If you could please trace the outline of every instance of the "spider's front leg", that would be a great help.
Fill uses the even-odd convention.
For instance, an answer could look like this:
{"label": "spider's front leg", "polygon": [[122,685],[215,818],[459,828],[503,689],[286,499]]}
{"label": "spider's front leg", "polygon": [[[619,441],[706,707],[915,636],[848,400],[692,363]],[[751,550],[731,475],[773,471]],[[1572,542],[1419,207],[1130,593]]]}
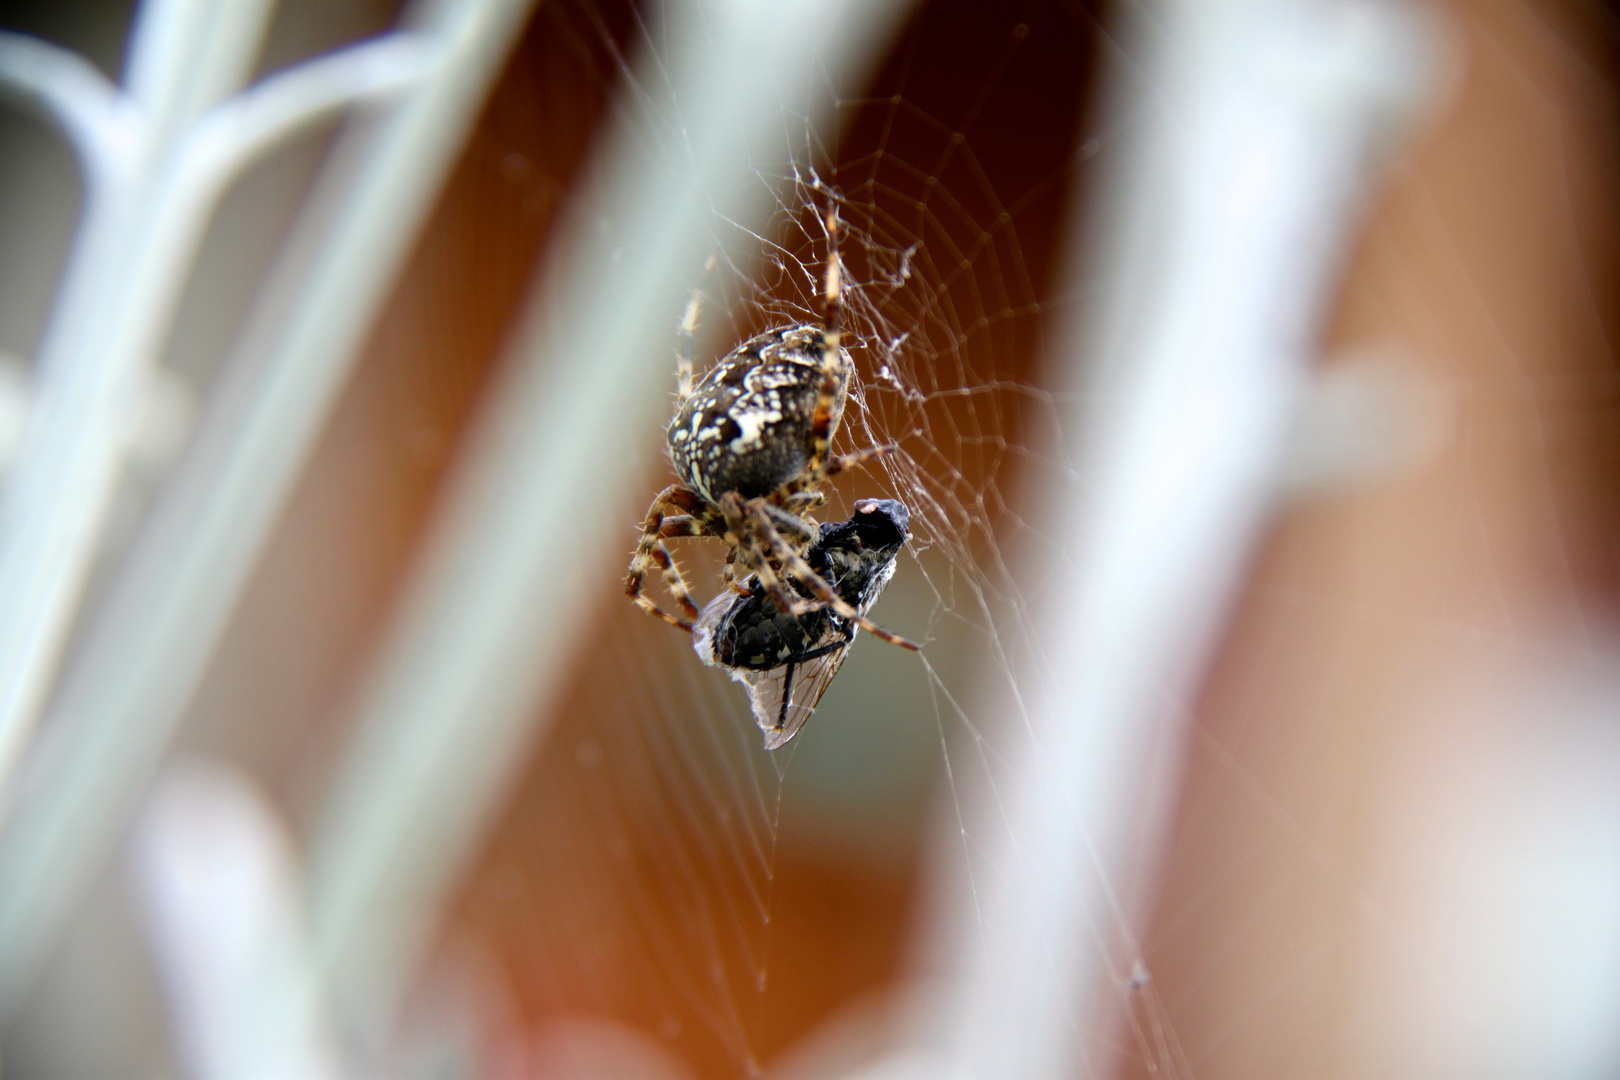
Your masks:
{"label": "spider's front leg", "polygon": [[[677,407],[691,396],[693,387],[693,358],[696,334],[703,296],[701,289],[693,289],[677,329]],[[705,277],[714,268],[715,256],[711,254],[705,265],[703,273]]]}
{"label": "spider's front leg", "polygon": [[751,589],[743,586],[737,582],[736,575],[737,557],[740,549],[734,545],[728,553],[722,571],[722,579],[723,585],[737,595],[745,597],[751,595]]}
{"label": "spider's front leg", "polygon": [[816,467],[824,463],[843,410],[852,368],[852,364],[842,347],[843,272],[838,247],[838,235],[841,224],[834,206],[829,205],[825,220],[828,242],[828,254],[823,286],[823,304],[824,320],[821,350],[821,381],[811,423],[811,464]]}
{"label": "spider's front leg", "polygon": [[677,353],[677,407],[692,395],[694,363],[693,358],[696,331],[701,305],[702,293],[694,289],[687,304],[677,331],[678,346]]}
{"label": "spider's front leg", "polygon": [[[799,516],[793,510],[785,509],[763,499],[751,500],[750,505],[757,504],[758,512],[765,515],[777,536],[791,536],[797,543],[795,550],[804,550],[813,545],[818,537],[818,529],[815,524]],[[825,500],[821,492],[816,492],[817,498],[814,504],[818,505]],[[790,496],[788,500],[791,506],[796,504],[797,500]]]}
{"label": "spider's front leg", "polygon": [[[752,550],[747,553],[758,564],[755,568],[760,582],[770,593],[780,610],[797,617],[828,606],[840,616],[881,639],[912,651],[920,651],[920,646],[888,631],[868,619],[845,601],[784,541],[772,522],[771,507],[761,499],[754,499],[742,507],[751,528],[747,530],[747,541]],[[795,596],[782,582],[759,547],[760,539],[769,546],[783,572],[815,594],[817,600],[808,600]]]}
{"label": "spider's front leg", "polygon": [[898,444],[885,444],[867,448],[833,458],[810,470],[806,477],[805,482],[813,486],[818,485],[830,477],[859,466],[870,460],[895,452],[898,448]]}
{"label": "spider's front leg", "polygon": [[[719,507],[725,521],[728,541],[735,544],[727,564],[728,584],[741,595],[750,595],[750,591],[737,586],[734,581],[734,563],[740,562],[745,570],[753,572],[760,587],[766,590],[780,611],[793,615],[800,614],[793,609],[800,600],[788,591],[767,558],[757,534],[762,527],[777,543],[782,543],[770,521],[766,508],[770,505],[759,499],[751,500],[746,509],[740,496],[733,491],[720,496]],[[813,542],[813,530],[808,524],[778,508],[769,507],[799,524],[793,531],[807,533]]]}
{"label": "spider's front leg", "polygon": [[818,508],[826,502],[826,493],[812,488],[807,488],[788,495],[785,500],[785,508],[789,513],[802,517],[807,511]]}
{"label": "spider's front leg", "polygon": [[[663,542],[666,537],[704,535],[701,499],[692,492],[678,485],[672,485],[657,495],[648,510],[641,538],[627,572],[625,591],[643,610],[689,632],[698,616],[698,611],[678,567]],[[686,619],[665,612],[645,596],[643,591],[645,576],[654,566],[658,567],[667,587]],[[679,514],[666,514],[669,509],[678,510]]]}

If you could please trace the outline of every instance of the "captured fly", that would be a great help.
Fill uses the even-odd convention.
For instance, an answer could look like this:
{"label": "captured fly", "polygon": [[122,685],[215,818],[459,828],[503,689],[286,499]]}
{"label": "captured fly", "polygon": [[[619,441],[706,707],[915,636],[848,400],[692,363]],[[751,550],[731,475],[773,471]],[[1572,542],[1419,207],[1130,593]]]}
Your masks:
{"label": "captured fly", "polygon": [[[784,614],[753,576],[746,581],[747,595],[728,590],[706,604],[694,627],[694,649],[705,664],[726,668],[732,678],[749,686],[753,715],[764,733],[764,748],[771,751],[787,743],[808,719],[838,671],[860,627],[826,605],[799,615]],[[863,500],[855,504],[856,514],[846,521],[821,525],[815,543],[805,552],[805,561],[843,600],[864,618],[896,571],[895,559],[908,538],[909,510],[897,500]],[[811,591],[794,581],[796,593],[811,601]]]}

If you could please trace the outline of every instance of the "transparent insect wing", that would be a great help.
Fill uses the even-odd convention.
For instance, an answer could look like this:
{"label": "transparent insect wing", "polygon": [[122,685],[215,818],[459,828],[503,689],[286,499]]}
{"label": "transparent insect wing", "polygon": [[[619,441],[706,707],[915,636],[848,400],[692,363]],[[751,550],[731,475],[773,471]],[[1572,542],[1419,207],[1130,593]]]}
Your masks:
{"label": "transparent insect wing", "polygon": [[823,632],[806,642],[803,652],[820,654],[801,662],[792,660],[767,668],[727,664],[716,655],[715,642],[727,619],[750,613],[752,599],[766,602],[762,596],[753,598],[724,593],[709,602],[700,615],[694,630],[694,649],[705,664],[724,668],[733,679],[748,686],[752,713],[764,735],[764,748],[771,751],[786,743],[810,717],[846,657],[856,631],[853,627],[845,631],[830,620],[822,620]]}
{"label": "transparent insect wing", "polygon": [[847,656],[851,642],[845,641],[833,651],[802,664],[784,666],[757,673],[750,685],[750,699],[753,714],[764,735],[764,750],[775,750],[788,742],[800,729],[813,713]]}

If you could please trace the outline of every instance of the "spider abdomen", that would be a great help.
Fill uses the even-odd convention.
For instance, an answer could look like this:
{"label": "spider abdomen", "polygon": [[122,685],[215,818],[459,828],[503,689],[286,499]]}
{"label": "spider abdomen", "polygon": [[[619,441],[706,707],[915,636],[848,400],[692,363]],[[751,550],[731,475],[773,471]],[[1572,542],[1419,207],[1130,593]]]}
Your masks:
{"label": "spider abdomen", "polygon": [[[814,452],[814,415],[823,380],[823,330],[809,325],[772,329],[745,342],[704,375],[678,410],[666,434],[674,466],[684,484],[712,504],[728,491],[749,498],[770,495],[806,472]],[[843,411],[852,364],[846,350],[838,349],[829,438]]]}

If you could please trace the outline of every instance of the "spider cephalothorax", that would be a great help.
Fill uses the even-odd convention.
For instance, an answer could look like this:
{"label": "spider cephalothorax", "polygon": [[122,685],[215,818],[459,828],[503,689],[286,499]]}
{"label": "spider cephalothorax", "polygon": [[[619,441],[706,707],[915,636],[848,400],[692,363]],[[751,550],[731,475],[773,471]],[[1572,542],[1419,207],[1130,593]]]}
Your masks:
{"label": "spider cephalothorax", "polygon": [[[828,477],[893,449],[879,446],[836,457],[829,456],[830,444],[844,410],[854,363],[841,343],[841,272],[836,245],[838,221],[831,213],[826,220],[830,247],[823,294],[825,325],[790,325],[756,336],[728,354],[693,386],[691,356],[699,304],[694,294],[680,328],[677,412],[667,432],[668,449],[682,483],[665,488],[652,502],[626,580],[626,591],[644,610],[690,632],[699,613],[664,540],[684,536],[716,536],[730,545],[724,577],[733,590],[736,568],[752,574],[780,612],[796,617],[824,607],[877,636],[915,650],[915,646],[871,623],[804,562],[803,556],[818,537],[818,526],[801,515],[825,500],[819,487]],[[685,618],[665,612],[643,593],[644,576],[656,566]],[[784,576],[804,589],[797,592],[783,584]]]}

